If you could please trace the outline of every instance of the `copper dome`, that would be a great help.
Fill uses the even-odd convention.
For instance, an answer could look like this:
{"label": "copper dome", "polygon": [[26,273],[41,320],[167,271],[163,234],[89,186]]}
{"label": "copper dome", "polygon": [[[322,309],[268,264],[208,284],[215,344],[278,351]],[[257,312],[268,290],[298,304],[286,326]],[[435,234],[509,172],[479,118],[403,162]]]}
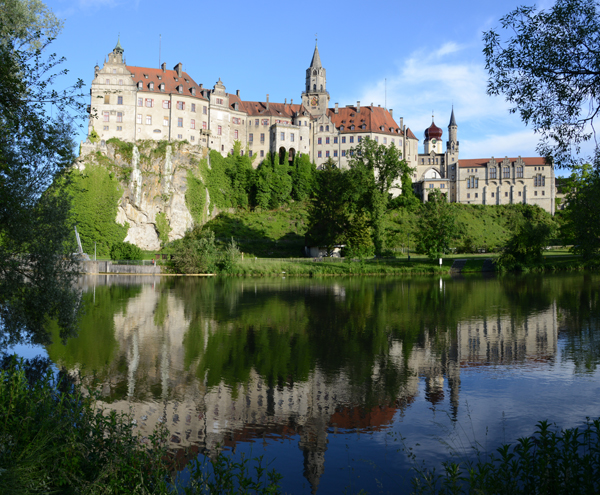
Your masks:
{"label": "copper dome", "polygon": [[431,126],[427,129],[425,131],[425,140],[429,140],[434,139],[439,140],[441,137],[443,133],[442,129],[436,126],[434,122],[432,122]]}

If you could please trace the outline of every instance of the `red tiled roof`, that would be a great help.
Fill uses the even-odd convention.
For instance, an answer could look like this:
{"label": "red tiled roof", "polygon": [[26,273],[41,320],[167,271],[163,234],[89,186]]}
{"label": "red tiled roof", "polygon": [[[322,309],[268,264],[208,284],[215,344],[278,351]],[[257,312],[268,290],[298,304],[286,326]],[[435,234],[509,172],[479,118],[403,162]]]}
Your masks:
{"label": "red tiled roof", "polygon": [[[486,167],[491,158],[480,158],[476,159],[459,159],[459,168],[467,168]],[[544,157],[520,157],[526,166],[541,166],[548,165]],[[500,164],[503,162],[504,158],[495,158],[496,163]],[[516,158],[507,158],[511,163],[516,161],[519,159],[515,157]]]}
{"label": "red tiled roof", "polygon": [[[203,96],[200,87],[196,83],[186,72],[182,72],[182,76],[180,78],[175,70],[166,70],[164,71],[160,68],[150,68],[130,66],[125,66],[132,74],[132,80],[136,85],[141,81],[143,85],[142,91],[160,94],[179,94],[178,87],[183,85],[182,95],[195,97],[203,100],[207,100]],[[149,89],[149,82],[154,82],[154,90]],[[160,90],[160,84],[165,83],[165,88],[164,92]],[[191,93],[195,89],[195,95]]]}
{"label": "red tiled roof", "polygon": [[[391,114],[385,108],[369,106],[361,106],[359,114],[356,107],[351,106],[347,107],[341,107],[336,114],[334,109],[328,109],[328,115],[336,127],[344,133],[373,132],[395,135],[401,135],[401,131],[398,124],[394,120]],[[352,125],[354,125],[354,129],[350,130]],[[364,124],[365,128],[361,128]],[[343,125],[343,130],[340,129]]]}
{"label": "red tiled roof", "polygon": [[410,129],[411,128],[407,128],[406,131],[406,137],[410,139],[413,139],[418,141],[418,139]]}
{"label": "red tiled roof", "polygon": [[233,102],[239,102],[239,109],[246,112],[250,116],[268,116],[288,118],[291,119],[295,113],[302,111],[304,107],[300,104],[292,104],[269,102],[269,107],[268,111],[266,102],[246,101],[242,101],[235,95],[229,95],[231,108],[233,108]]}

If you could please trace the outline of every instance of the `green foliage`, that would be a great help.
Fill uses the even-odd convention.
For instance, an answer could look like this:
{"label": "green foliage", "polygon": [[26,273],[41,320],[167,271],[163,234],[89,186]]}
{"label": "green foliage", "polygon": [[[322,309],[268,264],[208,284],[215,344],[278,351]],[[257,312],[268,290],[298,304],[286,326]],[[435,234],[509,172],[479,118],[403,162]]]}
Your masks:
{"label": "green foliage", "polygon": [[343,243],[350,224],[351,213],[348,202],[350,186],[348,182],[349,174],[338,168],[331,158],[323,164],[321,171],[317,171],[315,193],[309,207],[309,226],[306,236],[306,242],[308,246],[325,247],[329,255],[332,253],[335,245]]}
{"label": "green foliage", "polygon": [[528,265],[542,262],[543,257],[543,253],[554,231],[554,223],[550,221],[545,217],[540,207],[528,205],[523,205],[525,210],[522,218],[513,228],[514,233],[508,241],[496,263],[503,268],[510,269],[517,268],[522,265]]}
{"label": "green foliage", "polygon": [[210,230],[203,230],[200,228],[196,228],[182,239],[177,240],[172,244],[173,256],[173,267],[177,273],[194,274],[215,273],[217,270],[217,265],[219,261],[219,253],[216,245],[214,232]]}
{"label": "green foliage", "polygon": [[195,224],[200,226],[204,221],[205,217],[206,199],[206,188],[202,180],[196,175],[198,173],[188,169],[187,176],[187,187],[185,197],[186,201],[186,205],[191,214]]}
{"label": "green foliage", "polygon": [[[484,33],[484,51],[488,73],[488,94],[493,95],[503,95],[513,106],[510,111],[519,113],[522,120],[542,137],[537,149],[542,156],[552,157],[556,165],[565,167],[577,164],[577,159],[572,155],[579,153],[581,145],[594,137],[593,125],[600,96],[600,58],[594,55],[600,33],[600,14],[597,0],[557,0],[551,8],[536,10],[536,7],[520,6],[500,20],[503,29],[510,33],[508,38],[504,39],[494,29]],[[600,149],[595,142],[593,146],[596,165],[600,157]]]}
{"label": "green foliage", "polygon": [[88,137],[91,142],[94,143],[98,142],[99,138],[100,140],[98,133],[96,132],[94,128],[92,128],[92,130],[89,135]]}
{"label": "green foliage", "polygon": [[119,242],[113,244],[110,250],[110,256],[111,260],[143,260],[143,255],[142,250],[138,247],[128,242]]}
{"label": "green foliage", "polygon": [[114,137],[107,140],[106,143],[113,146],[115,149],[115,155],[121,155],[122,159],[127,163],[131,164],[133,157],[133,150],[134,144],[130,142],[125,142],[120,140],[119,138]]}
{"label": "green foliage", "polygon": [[553,431],[547,421],[538,422],[535,435],[520,438],[515,445],[504,444],[486,459],[481,457],[475,462],[466,461],[462,463],[446,462],[441,475],[434,470],[419,470],[418,474],[413,480],[413,494],[437,494],[508,493],[517,495],[574,494],[598,493],[600,489],[600,479],[598,475],[598,468],[600,444],[600,420],[588,421],[583,429],[576,428]]}
{"label": "green foliage", "polygon": [[169,235],[172,229],[171,228],[165,213],[161,212],[156,215],[156,229],[158,232],[158,237],[161,242],[161,246],[165,246],[169,241]]}
{"label": "green foliage", "polygon": [[354,215],[350,222],[346,237],[346,243],[345,256],[351,258],[357,258],[361,259],[372,257],[375,253],[375,248],[372,239],[371,230],[368,223],[368,217],[364,214],[359,213]]}
{"label": "green foliage", "polygon": [[585,178],[581,177],[575,184],[574,188],[567,198],[567,206],[564,212],[565,216],[565,222],[563,226],[563,234],[573,245],[572,252],[580,254],[587,260],[597,257],[600,252],[600,226],[598,220],[600,212],[600,174],[596,171],[587,174]]}
{"label": "green foliage", "polygon": [[271,203],[271,185],[273,174],[272,165],[269,154],[266,159],[260,164],[256,172],[255,199],[255,206],[263,210],[268,210]]}
{"label": "green foliage", "polygon": [[370,214],[371,225],[375,250],[378,255],[382,254],[385,246],[386,232],[384,216],[388,208],[390,191],[393,186],[401,176],[411,172],[406,161],[401,159],[400,151],[393,145],[389,146],[381,145],[366,136],[355,149],[349,164],[350,169],[348,178],[352,196],[353,210]]}
{"label": "green foliage", "polygon": [[[72,123],[86,115],[80,91],[83,85],[81,79],[68,89],[60,90],[61,60],[45,51],[55,34],[60,31],[61,23],[42,2],[31,0],[10,0],[2,2],[0,10],[0,264],[2,275],[0,279],[0,346],[22,340],[46,342],[49,337],[46,326],[49,319],[58,319],[64,337],[75,333],[77,316],[77,294],[74,289],[75,261],[69,254],[73,252],[72,226],[68,221],[70,199],[65,190],[65,171],[75,160]],[[54,183],[52,191],[47,190]]]}
{"label": "green foliage", "polygon": [[423,204],[420,217],[421,221],[420,229],[417,234],[418,250],[426,254],[431,259],[441,258],[444,253],[449,252],[450,247],[450,243],[454,236],[456,231],[456,227],[453,213],[451,205],[447,203],[446,197],[438,188],[429,193],[427,202]]}
{"label": "green foliage", "polygon": [[85,170],[73,169],[70,174],[71,181],[68,187],[72,200],[71,218],[69,227],[76,223],[85,253],[93,253],[95,242],[97,255],[101,257],[107,257],[112,246],[123,241],[127,234],[128,224],[120,225],[115,222],[119,201],[123,191],[122,187],[115,176],[104,166],[90,161],[96,157],[92,155],[87,161]]}
{"label": "green foliage", "polygon": [[229,274],[234,272],[238,262],[241,260],[241,253],[238,246],[232,236],[230,241],[222,252],[220,257],[219,266],[219,272]]}
{"label": "green foliage", "polygon": [[296,155],[293,166],[293,170],[291,175],[292,183],[292,196],[295,201],[305,201],[310,198],[316,186],[316,167],[314,163],[310,163],[309,155],[305,154],[301,156]]}

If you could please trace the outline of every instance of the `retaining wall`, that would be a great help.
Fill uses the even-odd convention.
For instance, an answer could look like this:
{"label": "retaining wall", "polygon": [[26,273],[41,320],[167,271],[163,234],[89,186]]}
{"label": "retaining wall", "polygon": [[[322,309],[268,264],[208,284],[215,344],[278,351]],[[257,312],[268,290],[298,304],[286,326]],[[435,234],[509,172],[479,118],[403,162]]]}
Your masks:
{"label": "retaining wall", "polygon": [[81,273],[86,274],[133,274],[160,275],[162,272],[162,267],[158,265],[129,265],[115,264],[111,261],[83,261],[81,264]]}

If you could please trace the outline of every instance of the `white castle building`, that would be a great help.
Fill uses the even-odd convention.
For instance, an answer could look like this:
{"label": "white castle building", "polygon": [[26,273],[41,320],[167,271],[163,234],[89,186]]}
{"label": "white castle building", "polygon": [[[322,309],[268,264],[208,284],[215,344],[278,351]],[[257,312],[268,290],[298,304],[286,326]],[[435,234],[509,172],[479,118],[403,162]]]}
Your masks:
{"label": "white castle building", "polygon": [[159,69],[126,65],[123,49],[119,41],[101,67],[96,65],[92,84],[88,135],[96,134],[101,141],[118,138],[124,141],[150,140],[187,141],[191,144],[218,151],[225,155],[232,152],[236,141],[240,143],[242,152],[256,158],[253,163],[256,167],[270,151],[283,157],[287,153],[290,161],[298,154],[307,154],[318,167],[330,158],[343,168],[347,167],[351,149],[367,137],[383,145],[397,147],[410,167],[414,169],[413,182],[417,194],[426,202],[430,190],[441,189],[450,201],[468,204],[502,204],[521,203],[536,204],[554,214],[555,193],[553,167],[540,157],[526,158],[507,158],[459,159],[458,127],[452,109],[445,150],[442,145],[442,130],[433,123],[425,132],[424,153],[418,152],[419,140],[401,119],[394,121],[393,110],[377,106],[351,105],[331,107],[326,76],[317,45],[306,73],[305,87],[299,102],[270,103],[268,93],[265,101],[246,101],[241,99],[240,90],[230,94],[220,78],[211,90],[195,82],[179,63],[170,71],[164,62]]}

